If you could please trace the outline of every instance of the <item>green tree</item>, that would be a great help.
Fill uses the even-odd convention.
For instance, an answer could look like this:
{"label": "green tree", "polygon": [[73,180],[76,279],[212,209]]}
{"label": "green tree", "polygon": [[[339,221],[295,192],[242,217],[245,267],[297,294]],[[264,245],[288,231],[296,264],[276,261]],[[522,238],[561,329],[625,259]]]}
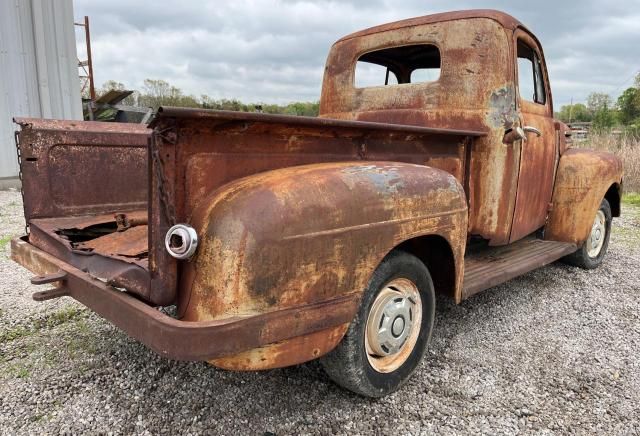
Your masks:
{"label": "green tree", "polygon": [[592,116],[587,108],[584,104],[580,103],[575,103],[577,104],[563,106],[558,114],[559,119],[564,122],[588,122],[592,120]]}
{"label": "green tree", "polygon": [[[107,80],[97,92],[97,96],[99,97],[103,95],[112,90],[124,91],[128,89],[126,87],[123,83],[113,80]],[[123,100],[121,103],[122,104],[130,106],[136,106],[139,93],[134,90],[134,92]]]}
{"label": "green tree", "polygon": [[588,95],[587,102],[587,107],[591,115],[595,118],[596,114],[605,108],[608,108],[612,106],[611,98],[608,94],[596,92],[594,92]]}
{"label": "green tree", "polygon": [[623,124],[628,125],[640,118],[640,89],[633,87],[627,89],[618,97],[617,104],[619,111],[620,120]]}
{"label": "green tree", "polygon": [[[168,82],[160,79],[145,79],[142,92],[135,91],[131,97],[133,101],[127,104],[143,107],[150,107],[156,110],[161,106],[173,106],[251,112],[256,112],[259,105],[264,113],[317,116],[319,111],[319,102],[295,102],[285,105],[257,103],[244,103],[236,99],[215,99],[205,94],[199,96],[187,95],[179,88],[172,85]],[[110,80],[103,85],[100,92],[104,93],[112,89],[121,90],[127,89],[121,82]]]}
{"label": "green tree", "polygon": [[607,104],[605,104],[594,114],[592,125],[594,129],[599,131],[611,129],[615,123],[615,115],[613,111],[608,108]]}
{"label": "green tree", "polygon": [[101,93],[105,93],[111,90],[126,90],[126,88],[124,84],[120,82],[113,80],[109,80],[105,82],[104,82],[100,90],[98,91]]}
{"label": "green tree", "polygon": [[145,79],[143,87],[143,91],[140,96],[140,106],[151,107],[156,110],[161,106],[199,107],[201,105],[194,96],[183,94],[182,90],[161,79]]}

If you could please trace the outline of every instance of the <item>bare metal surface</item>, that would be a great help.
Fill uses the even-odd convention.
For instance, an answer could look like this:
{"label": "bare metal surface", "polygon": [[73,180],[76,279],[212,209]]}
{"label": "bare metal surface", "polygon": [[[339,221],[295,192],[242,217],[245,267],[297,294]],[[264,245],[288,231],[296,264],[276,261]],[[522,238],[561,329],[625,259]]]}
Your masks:
{"label": "bare metal surface", "polygon": [[177,224],[170,228],[165,238],[165,247],[170,254],[177,259],[183,260],[191,258],[197,249],[198,243],[198,237],[196,231],[191,226],[183,224]]}

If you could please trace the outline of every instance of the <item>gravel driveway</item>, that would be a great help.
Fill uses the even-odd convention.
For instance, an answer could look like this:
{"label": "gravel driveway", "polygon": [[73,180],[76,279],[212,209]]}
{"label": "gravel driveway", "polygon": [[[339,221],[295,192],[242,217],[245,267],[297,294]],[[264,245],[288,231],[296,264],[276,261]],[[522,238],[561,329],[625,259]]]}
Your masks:
{"label": "gravel driveway", "polygon": [[69,298],[40,303],[30,300],[36,288],[28,284],[30,273],[8,259],[8,236],[21,234],[23,223],[19,193],[0,191],[0,434],[84,433],[193,434],[408,434],[515,433],[640,434],[640,208],[623,207],[624,218],[614,221],[614,233],[605,265],[594,271],[583,271],[558,263],[526,275],[455,306],[444,299],[438,301],[436,327],[430,351],[412,380],[397,393],[379,400],[362,399],[331,384],[317,363],[258,373],[235,373],[218,370],[203,363],[174,362],[160,358]]}

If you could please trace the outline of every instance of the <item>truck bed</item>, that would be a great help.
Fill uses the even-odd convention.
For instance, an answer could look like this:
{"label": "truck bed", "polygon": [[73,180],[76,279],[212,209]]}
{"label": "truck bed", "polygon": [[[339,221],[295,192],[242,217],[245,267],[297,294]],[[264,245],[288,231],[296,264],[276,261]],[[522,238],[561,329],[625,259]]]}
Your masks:
{"label": "truck bed", "polygon": [[[171,225],[179,222],[188,223],[191,215],[218,188],[237,179],[270,170],[313,163],[351,161],[396,161],[430,166],[452,173],[464,187],[468,154],[474,137],[482,136],[485,132],[345,120],[177,108],[161,108],[149,127],[129,124],[31,119],[15,119],[21,128],[17,138],[23,177],[25,216],[30,230],[29,243],[112,285],[126,290],[153,304],[164,305],[179,300],[180,264],[164,250],[164,236]],[[126,228],[119,227],[117,221],[123,214],[133,224]]]}

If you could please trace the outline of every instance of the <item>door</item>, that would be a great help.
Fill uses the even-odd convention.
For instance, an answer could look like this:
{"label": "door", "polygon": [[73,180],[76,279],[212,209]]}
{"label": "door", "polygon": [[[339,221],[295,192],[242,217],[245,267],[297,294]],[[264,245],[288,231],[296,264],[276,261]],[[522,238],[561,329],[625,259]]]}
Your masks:
{"label": "door", "polygon": [[510,242],[516,241],[534,232],[545,224],[552,193],[556,161],[556,134],[553,117],[553,112],[547,77],[539,47],[535,40],[523,31],[516,32],[515,48],[517,52],[516,76],[518,89],[517,100],[521,125],[525,133],[525,137],[521,142],[521,154],[515,206],[510,238]]}

